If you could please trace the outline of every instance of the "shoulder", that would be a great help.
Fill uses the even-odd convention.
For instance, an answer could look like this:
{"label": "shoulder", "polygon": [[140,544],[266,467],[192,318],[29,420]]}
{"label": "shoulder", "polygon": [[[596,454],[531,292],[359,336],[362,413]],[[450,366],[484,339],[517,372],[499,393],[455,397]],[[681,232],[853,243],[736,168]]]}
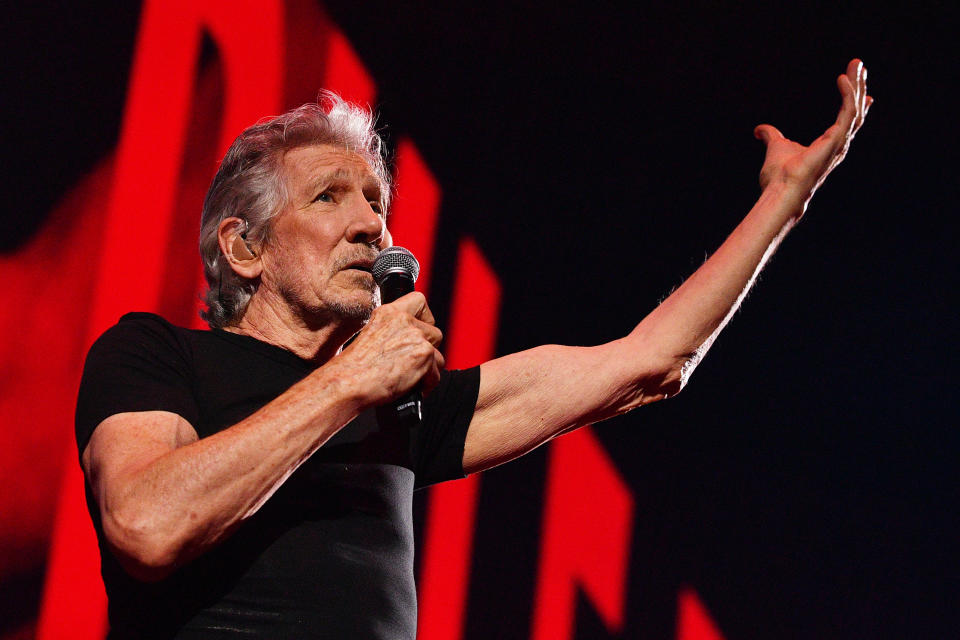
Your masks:
{"label": "shoulder", "polygon": [[143,312],[134,312],[123,315],[117,323],[108,329],[94,342],[86,356],[83,379],[87,380],[91,376],[109,375],[114,378],[135,378],[145,373],[187,374],[192,368],[195,349],[190,330],[172,324],[159,315]]}
{"label": "shoulder", "polygon": [[127,339],[139,336],[161,340],[179,339],[190,330],[176,326],[157,314],[145,312],[131,312],[122,316],[115,325],[109,328],[98,338],[97,342]]}
{"label": "shoulder", "polygon": [[87,354],[79,386],[75,418],[78,446],[82,452],[96,426],[113,414],[148,411],[163,411],[178,414],[193,425],[199,417],[193,392],[195,350],[190,338],[191,330],[175,326],[154,313],[128,313],[101,335]]}
{"label": "shoulder", "polygon": [[90,356],[121,351],[150,352],[157,351],[186,353],[190,351],[191,337],[192,330],[177,326],[157,314],[145,312],[130,312],[121,317],[116,324],[106,330],[94,343],[90,351]]}

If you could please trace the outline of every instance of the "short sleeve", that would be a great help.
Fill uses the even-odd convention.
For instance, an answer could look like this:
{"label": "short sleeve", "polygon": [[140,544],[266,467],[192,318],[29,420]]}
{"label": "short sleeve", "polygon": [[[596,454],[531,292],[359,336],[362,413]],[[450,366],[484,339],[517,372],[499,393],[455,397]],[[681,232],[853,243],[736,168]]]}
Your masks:
{"label": "short sleeve", "polygon": [[143,313],[126,314],[118,324],[106,331],[91,347],[85,363],[79,390],[75,419],[75,425],[78,450],[82,455],[95,429],[103,420],[117,413],[160,410],[176,413],[192,424],[197,424],[199,411],[192,391],[189,350],[178,336],[175,328],[157,315]]}
{"label": "short sleeve", "polygon": [[415,434],[412,450],[417,489],[440,482],[465,477],[462,464],[466,434],[474,413],[479,391],[480,367],[444,372],[438,385],[424,400],[422,410],[423,422]]}

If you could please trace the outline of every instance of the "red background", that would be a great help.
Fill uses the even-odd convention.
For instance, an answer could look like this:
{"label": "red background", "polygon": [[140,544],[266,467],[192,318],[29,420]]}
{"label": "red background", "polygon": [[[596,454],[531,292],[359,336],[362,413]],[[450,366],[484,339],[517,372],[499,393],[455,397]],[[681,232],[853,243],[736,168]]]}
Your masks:
{"label": "red background", "polygon": [[947,161],[957,136],[946,111],[955,74],[946,37],[956,23],[948,11],[864,12],[849,7],[804,13],[678,5],[668,10],[520,5],[369,4],[290,0],[276,3],[148,2],[124,11],[34,6],[11,12],[5,122],[7,199],[0,277],[7,293],[0,345],[0,602],[0,638],[101,636],[104,616],[78,484],[71,421],[82,357],[93,338],[127,309],[155,310],[182,324],[196,324],[199,267],[195,251],[200,203],[219,156],[240,129],[258,118],[310,100],[322,86],[378,107],[395,160],[398,195],[390,223],[396,240],[414,250],[425,267],[421,282],[446,331],[448,360],[457,367],[545,342],[590,344],[622,335],[717,244],[751,203],[760,153],[748,134],[753,124],[770,119],[788,134],[810,139],[831,119],[836,101],[830,80],[854,54],[867,60],[877,104],[846,165],[833,177],[688,390],[680,398],[563,438],[518,463],[417,496],[421,638],[527,637],[800,637],[936,635],[958,604],[951,554],[958,491],[953,464],[960,445],[949,421],[954,325],[952,244],[946,231],[957,189]]}

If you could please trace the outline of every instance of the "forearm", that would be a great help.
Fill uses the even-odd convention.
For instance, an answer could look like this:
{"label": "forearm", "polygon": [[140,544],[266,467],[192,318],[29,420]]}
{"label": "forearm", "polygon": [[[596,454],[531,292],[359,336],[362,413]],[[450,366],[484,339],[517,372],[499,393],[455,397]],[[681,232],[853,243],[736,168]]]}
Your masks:
{"label": "forearm", "polygon": [[678,393],[693,370],[748,291],[760,270],[801,210],[804,201],[792,191],[769,188],[718,250],[625,338],[594,347],[572,347],[548,345],[496,359],[483,365],[479,399],[465,448],[464,468],[470,472],[495,466],[520,455],[559,434],[589,423],[597,422]]}
{"label": "forearm", "polygon": [[297,467],[358,413],[360,406],[348,383],[335,373],[319,370],[246,419],[211,436],[180,446],[174,446],[157,457],[134,455],[127,464],[91,473],[91,484],[97,486],[105,532],[116,554],[132,573],[146,579],[158,579],[224,539],[241,522],[255,513]]}
{"label": "forearm", "polygon": [[378,308],[351,344],[248,418],[201,440],[185,418],[164,410],[113,414],[96,427],[82,455],[82,463],[100,510],[105,536],[128,571],[143,579],[157,579],[224,539],[240,522],[254,514],[298,467],[363,410],[386,403],[419,385],[428,390],[439,381],[443,358],[436,348],[442,338],[423,295],[415,292]]}
{"label": "forearm", "polygon": [[559,434],[671,396],[679,392],[698,363],[748,291],[753,281],[802,209],[804,199],[791,190],[767,188],[753,208],[709,260],[623,339],[594,347],[569,347],[549,345],[500,358],[483,365],[477,410],[468,435],[463,467],[470,472],[492,467],[520,455]]}
{"label": "forearm", "polygon": [[[625,357],[632,353],[645,354],[643,359],[662,362],[675,370],[664,379],[671,381],[671,388],[663,390],[668,395],[678,392],[748,293],[757,276],[800,215],[807,197],[801,189],[776,185],[766,188],[752,209],[714,254],[672,294],[642,321],[624,341]],[[636,373],[642,375],[644,367]]]}
{"label": "forearm", "polygon": [[789,140],[771,125],[758,125],[753,134],[766,144],[766,157],[760,174],[761,198],[718,250],[689,278],[625,338],[594,348],[545,347],[491,361],[483,366],[477,410],[469,430],[464,456],[464,469],[479,470],[518,456],[560,433],[678,393],[748,292],[760,271],[803,212],[812,195],[845,156],[853,137],[862,124],[872,100],[866,93],[866,71],[856,58],[836,81],[843,101],[836,121],[808,147]]}
{"label": "forearm", "polygon": [[683,386],[747,293],[755,279],[784,236],[803,213],[807,203],[829,174],[843,159],[872,102],[866,91],[866,71],[860,61],[855,59],[848,64],[846,72],[836,80],[843,99],[836,121],[807,147],[786,139],[775,127],[760,124],[753,133],[766,144],[766,155],[759,180],[764,190],[756,205],[715,254],[673,294],[638,326],[628,339],[642,352],[644,346],[656,349],[661,356],[674,360],[680,371],[678,390]]}

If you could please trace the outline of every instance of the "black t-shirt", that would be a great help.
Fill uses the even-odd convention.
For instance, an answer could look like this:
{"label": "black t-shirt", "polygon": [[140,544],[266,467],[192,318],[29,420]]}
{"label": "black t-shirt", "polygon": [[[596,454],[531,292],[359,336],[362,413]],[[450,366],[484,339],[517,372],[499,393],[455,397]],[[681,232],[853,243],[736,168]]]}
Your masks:
{"label": "black t-shirt", "polygon": [[[285,638],[414,638],[416,629],[416,598],[413,574],[412,492],[416,488],[463,476],[462,457],[467,428],[472,417],[479,388],[479,368],[443,373],[439,386],[423,401],[423,423],[411,432],[367,410],[337,433],[294,473],[260,509],[221,544],[158,583],[143,583],[126,574],[106,546],[97,506],[87,488],[88,507],[98,535],[113,638]],[[76,438],[82,454],[96,426],[108,416],[124,412],[160,410],[176,413],[188,421],[203,438],[243,420],[310,373],[315,366],[278,347],[230,332],[189,330],[172,325],[154,314],[130,313],[93,344],[85,365],[76,412]]]}

